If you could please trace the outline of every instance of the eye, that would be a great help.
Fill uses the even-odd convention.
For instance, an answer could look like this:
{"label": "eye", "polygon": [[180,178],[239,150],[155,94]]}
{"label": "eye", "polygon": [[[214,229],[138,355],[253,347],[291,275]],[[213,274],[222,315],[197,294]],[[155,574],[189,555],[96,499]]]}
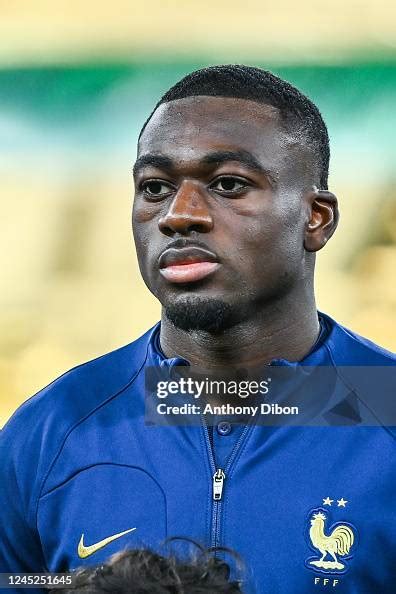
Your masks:
{"label": "eye", "polygon": [[166,183],[161,180],[150,180],[145,182],[141,185],[141,189],[147,196],[157,198],[163,197],[167,195],[173,191],[173,187]]}
{"label": "eye", "polygon": [[215,190],[224,194],[236,194],[240,192],[249,186],[248,182],[242,178],[238,178],[233,176],[223,176],[212,183],[211,188]]}

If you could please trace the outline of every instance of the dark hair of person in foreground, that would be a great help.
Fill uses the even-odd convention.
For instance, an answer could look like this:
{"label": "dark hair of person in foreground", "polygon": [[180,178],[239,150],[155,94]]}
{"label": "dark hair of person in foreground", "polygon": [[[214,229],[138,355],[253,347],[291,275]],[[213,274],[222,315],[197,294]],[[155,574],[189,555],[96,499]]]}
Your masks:
{"label": "dark hair of person in foreground", "polygon": [[51,594],[61,593],[101,594],[204,594],[215,594],[219,593],[230,594],[242,593],[240,581],[229,581],[230,575],[230,569],[228,564],[212,555],[210,550],[206,551],[198,547],[201,553],[192,559],[182,560],[173,555],[163,556],[148,549],[127,550],[112,556],[106,564],[100,566],[84,568],[76,571],[73,587],[52,590]]}

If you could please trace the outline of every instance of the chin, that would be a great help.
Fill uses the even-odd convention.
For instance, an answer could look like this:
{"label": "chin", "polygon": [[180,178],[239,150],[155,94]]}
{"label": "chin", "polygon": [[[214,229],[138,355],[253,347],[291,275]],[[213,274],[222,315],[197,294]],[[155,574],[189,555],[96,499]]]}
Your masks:
{"label": "chin", "polygon": [[184,296],[164,306],[165,315],[171,322],[176,327],[185,331],[204,331],[213,334],[219,334],[235,325],[241,320],[240,309],[234,305],[232,305],[221,299],[216,298],[193,296]]}

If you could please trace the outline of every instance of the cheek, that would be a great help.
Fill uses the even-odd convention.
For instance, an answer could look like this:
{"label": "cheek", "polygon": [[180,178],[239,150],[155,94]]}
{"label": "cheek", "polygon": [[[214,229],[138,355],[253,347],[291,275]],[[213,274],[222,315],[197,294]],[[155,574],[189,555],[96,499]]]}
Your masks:
{"label": "cheek", "polygon": [[302,200],[300,195],[296,192],[291,192],[289,189],[288,192],[278,193],[273,200],[272,208],[264,214],[263,226],[267,234],[271,239],[273,249],[277,249],[282,253],[286,254],[292,259],[302,253],[304,240],[305,216],[302,206]]}
{"label": "cheek", "polygon": [[159,213],[161,209],[161,202],[153,202],[143,201],[140,196],[136,196],[134,200],[133,206],[132,215],[133,222],[137,224],[142,223],[148,223],[151,221],[155,220],[159,217]]}
{"label": "cheek", "polygon": [[155,241],[156,234],[152,229],[158,229],[157,222],[158,216],[158,205],[154,204],[141,204],[135,198],[132,214],[132,227],[135,244],[139,259],[140,258],[145,257]]}
{"label": "cheek", "polygon": [[284,202],[281,208],[273,203],[264,205],[260,211],[251,212],[246,209],[232,212],[232,222],[228,216],[223,217],[223,231],[225,225],[228,230],[225,239],[225,253],[232,253],[243,275],[250,278],[254,282],[255,277],[259,284],[264,277],[277,276],[297,269],[303,260],[304,252],[304,224],[301,214],[301,209]]}
{"label": "cheek", "polygon": [[262,200],[259,209],[256,202],[255,206],[243,203],[230,213],[223,213],[222,224],[227,224],[230,235],[235,245],[239,245],[243,250],[261,250],[262,256],[268,256],[275,250],[291,250],[303,243],[304,224],[300,204],[295,201],[284,199],[278,195],[269,200]]}

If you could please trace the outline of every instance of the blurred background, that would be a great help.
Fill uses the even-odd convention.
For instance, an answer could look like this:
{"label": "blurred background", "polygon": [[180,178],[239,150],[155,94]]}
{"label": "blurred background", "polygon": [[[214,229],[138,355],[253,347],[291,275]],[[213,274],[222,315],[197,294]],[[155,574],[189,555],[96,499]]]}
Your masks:
{"label": "blurred background", "polygon": [[0,1],[0,171],[1,175],[0,396],[0,427],[21,402],[70,367],[134,340],[159,319],[160,308],[141,281],[134,253],[130,221],[133,190],[131,174],[138,132],[159,96],[189,70],[215,63],[244,63],[265,67],[294,83],[317,103],[328,125],[332,149],[330,187],[340,198],[341,222],[337,233],[317,260],[317,306],[349,327],[390,349],[396,349],[396,171],[396,7],[386,0],[315,2],[311,0],[267,2],[262,0],[228,1],[155,0],[150,2],[115,0],[111,2],[28,0]]}

